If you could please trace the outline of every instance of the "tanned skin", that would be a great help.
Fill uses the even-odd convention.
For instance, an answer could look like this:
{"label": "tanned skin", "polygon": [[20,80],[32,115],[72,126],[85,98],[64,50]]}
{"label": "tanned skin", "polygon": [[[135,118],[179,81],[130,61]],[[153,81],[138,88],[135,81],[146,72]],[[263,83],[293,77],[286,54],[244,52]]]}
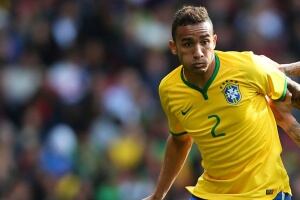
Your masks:
{"label": "tanned skin", "polygon": [[300,147],[300,125],[295,118],[291,113],[292,106],[291,99],[292,101],[292,96],[290,92],[288,91],[285,99],[283,102],[279,102],[271,101],[269,103],[275,117],[277,125],[281,127],[292,140]]}
{"label": "tanned skin", "polygon": [[[292,94],[291,102],[293,107],[300,109],[300,85],[296,82],[289,78],[287,79],[288,83],[288,89]],[[299,77],[300,75],[300,62],[293,62],[295,63],[286,64],[282,64],[279,66],[279,70],[280,70],[288,76],[295,77],[295,76]]]}

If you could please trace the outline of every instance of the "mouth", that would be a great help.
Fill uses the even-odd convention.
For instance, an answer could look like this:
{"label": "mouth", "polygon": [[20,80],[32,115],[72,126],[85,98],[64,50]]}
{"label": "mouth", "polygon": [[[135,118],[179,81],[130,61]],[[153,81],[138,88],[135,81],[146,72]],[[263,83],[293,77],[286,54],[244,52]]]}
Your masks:
{"label": "mouth", "polygon": [[202,62],[199,62],[191,64],[196,68],[205,68],[206,67],[206,63]]}

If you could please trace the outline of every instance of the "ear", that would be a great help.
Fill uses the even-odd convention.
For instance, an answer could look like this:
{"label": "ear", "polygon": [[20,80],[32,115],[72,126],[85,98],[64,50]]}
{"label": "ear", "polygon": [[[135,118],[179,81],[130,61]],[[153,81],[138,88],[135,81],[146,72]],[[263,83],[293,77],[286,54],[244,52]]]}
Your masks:
{"label": "ear", "polygon": [[217,40],[217,35],[215,33],[213,36],[213,49],[215,49]]}
{"label": "ear", "polygon": [[169,43],[169,48],[171,52],[173,55],[177,55],[177,50],[175,42],[172,40],[170,40]]}

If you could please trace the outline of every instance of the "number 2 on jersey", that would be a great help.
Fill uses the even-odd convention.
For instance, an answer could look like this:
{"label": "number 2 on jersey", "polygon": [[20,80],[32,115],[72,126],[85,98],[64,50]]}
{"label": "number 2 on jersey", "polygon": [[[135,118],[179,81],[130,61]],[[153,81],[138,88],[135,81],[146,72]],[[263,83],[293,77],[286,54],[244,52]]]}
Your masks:
{"label": "number 2 on jersey", "polygon": [[216,122],[214,126],[212,127],[211,132],[212,136],[215,137],[225,136],[225,133],[218,133],[217,134],[216,129],[220,122],[221,121],[219,116],[217,115],[212,115],[208,116],[208,119],[213,118],[217,119],[216,120]]}

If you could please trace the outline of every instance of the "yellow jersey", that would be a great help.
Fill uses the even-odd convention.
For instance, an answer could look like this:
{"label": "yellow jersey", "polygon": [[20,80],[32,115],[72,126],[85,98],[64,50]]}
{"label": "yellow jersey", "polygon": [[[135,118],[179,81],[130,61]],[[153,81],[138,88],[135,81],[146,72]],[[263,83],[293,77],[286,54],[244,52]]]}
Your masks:
{"label": "yellow jersey", "polygon": [[220,200],[273,199],[279,191],[291,193],[288,176],[280,156],[282,149],[274,116],[265,97],[266,95],[273,100],[281,100],[285,98],[287,87],[285,75],[275,68],[266,57],[256,55],[251,52],[229,52],[215,51],[215,67],[212,75],[202,89],[186,81],[183,74],[183,66],[179,66],[162,79],[159,88],[160,99],[163,109],[167,116],[169,125],[170,133],[176,136],[184,134],[190,134],[197,145],[202,157],[202,165],[204,172],[199,178],[196,186],[186,187],[193,195],[210,200]]}

